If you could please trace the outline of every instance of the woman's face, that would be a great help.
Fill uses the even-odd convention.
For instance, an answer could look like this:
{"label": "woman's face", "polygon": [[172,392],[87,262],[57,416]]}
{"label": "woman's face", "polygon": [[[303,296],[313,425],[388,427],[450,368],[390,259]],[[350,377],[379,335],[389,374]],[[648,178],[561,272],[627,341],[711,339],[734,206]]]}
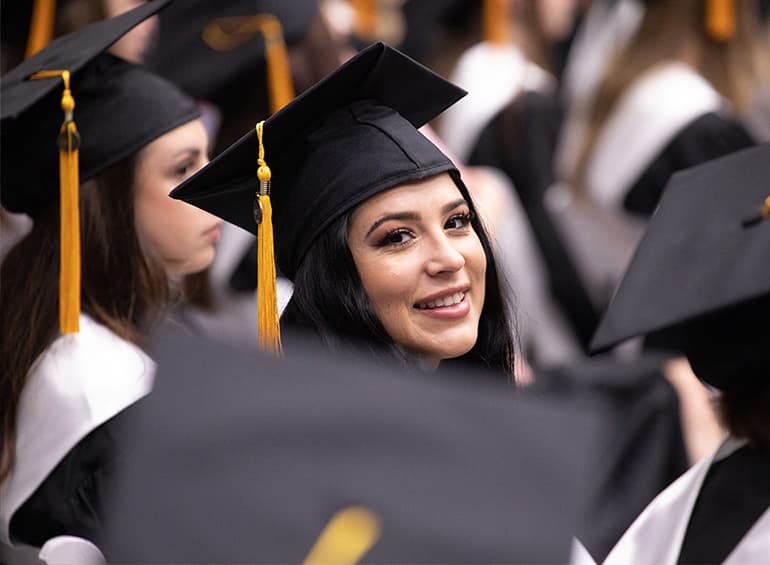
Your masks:
{"label": "woman's face", "polygon": [[436,366],[441,360],[460,356],[468,352],[476,342],[480,317],[485,297],[486,257],[480,241],[472,226],[469,206],[448,173],[419,182],[395,187],[372,197],[357,207],[352,215],[348,233],[348,242],[365,291],[381,323],[394,341],[419,357],[430,366]]}
{"label": "woman's face", "polygon": [[143,244],[162,260],[167,272],[171,276],[191,274],[205,269],[213,261],[215,244],[219,240],[221,220],[206,212],[181,201],[172,199],[168,195],[177,185],[197,171],[208,162],[208,144],[207,135],[201,120],[194,120],[167,133],[153,141],[140,152],[137,164],[135,184],[135,218],[137,229]]}

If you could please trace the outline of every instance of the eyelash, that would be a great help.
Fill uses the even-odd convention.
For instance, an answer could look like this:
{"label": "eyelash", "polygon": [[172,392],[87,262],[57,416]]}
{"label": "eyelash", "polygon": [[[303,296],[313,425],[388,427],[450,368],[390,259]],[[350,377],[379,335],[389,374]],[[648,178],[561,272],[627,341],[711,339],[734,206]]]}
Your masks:
{"label": "eyelash", "polygon": [[[386,247],[390,246],[395,247],[399,247],[408,244],[410,240],[402,241],[393,241],[398,236],[407,235],[411,236],[412,234],[407,228],[399,228],[385,234],[385,236],[378,241],[376,245],[378,247]],[[462,230],[470,225],[475,216],[473,212],[469,211],[470,212],[456,214],[450,217],[445,225],[445,229],[458,230]],[[450,225],[453,220],[460,220],[460,225],[455,227]]]}
{"label": "eyelash", "polygon": [[176,175],[181,178],[187,176],[192,168],[194,164],[190,159],[190,161],[186,161],[178,166],[175,170]]}
{"label": "eyelash", "polygon": [[[474,212],[470,211],[469,212],[459,213],[454,215],[450,217],[446,225],[445,224],[445,229],[461,229],[466,227],[470,225],[473,220],[475,216]],[[461,221],[461,225],[455,228],[447,227],[454,220],[459,220]]]}
{"label": "eyelash", "polygon": [[412,235],[410,231],[404,228],[399,228],[389,232],[382,238],[376,243],[377,247],[389,247],[387,246],[399,247],[407,244],[410,240],[398,242],[393,240],[396,236],[405,235]]}

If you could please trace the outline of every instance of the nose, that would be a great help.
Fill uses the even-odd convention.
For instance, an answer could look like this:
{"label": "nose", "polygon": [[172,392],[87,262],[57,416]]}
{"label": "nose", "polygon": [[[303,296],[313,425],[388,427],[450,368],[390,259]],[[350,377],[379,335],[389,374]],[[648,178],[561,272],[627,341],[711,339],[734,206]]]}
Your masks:
{"label": "nose", "polygon": [[431,276],[437,276],[443,273],[450,273],[459,271],[465,264],[465,257],[445,233],[441,234],[431,239],[425,267],[427,273]]}

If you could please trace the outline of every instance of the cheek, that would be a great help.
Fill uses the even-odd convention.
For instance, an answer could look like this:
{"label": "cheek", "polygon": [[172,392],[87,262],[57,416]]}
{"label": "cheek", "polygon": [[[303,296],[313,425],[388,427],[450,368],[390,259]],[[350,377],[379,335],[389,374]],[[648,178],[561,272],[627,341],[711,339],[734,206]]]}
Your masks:
{"label": "cheek", "polygon": [[462,251],[466,261],[466,269],[473,285],[477,290],[475,294],[478,300],[479,306],[483,306],[485,295],[485,288],[487,261],[481,241],[476,237],[468,239],[466,248]]}
{"label": "cheek", "polygon": [[187,246],[200,237],[205,227],[205,213],[187,204],[170,198],[168,194],[175,183],[156,179],[155,182],[144,182],[137,187],[137,195],[135,200],[137,229],[143,240],[153,248],[163,259],[184,260]]}
{"label": "cheek", "polygon": [[388,319],[404,311],[404,305],[408,303],[413,295],[416,277],[406,256],[395,259],[390,258],[360,257],[356,259],[356,266],[362,281],[363,287],[375,311],[383,324],[388,326]]}

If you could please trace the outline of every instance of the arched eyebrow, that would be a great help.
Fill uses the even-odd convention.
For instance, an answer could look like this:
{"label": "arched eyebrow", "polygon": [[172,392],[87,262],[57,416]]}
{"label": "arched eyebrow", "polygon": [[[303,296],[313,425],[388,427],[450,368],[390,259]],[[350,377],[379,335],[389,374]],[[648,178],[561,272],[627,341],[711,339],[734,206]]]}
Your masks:
{"label": "arched eyebrow", "polygon": [[[367,232],[365,237],[367,237],[382,224],[390,220],[400,220],[419,221],[421,218],[419,214],[414,212],[394,212],[396,213],[387,214],[377,219],[371,226]],[[460,198],[445,205],[441,209],[441,213],[445,214],[462,205],[468,205],[465,199]]]}

